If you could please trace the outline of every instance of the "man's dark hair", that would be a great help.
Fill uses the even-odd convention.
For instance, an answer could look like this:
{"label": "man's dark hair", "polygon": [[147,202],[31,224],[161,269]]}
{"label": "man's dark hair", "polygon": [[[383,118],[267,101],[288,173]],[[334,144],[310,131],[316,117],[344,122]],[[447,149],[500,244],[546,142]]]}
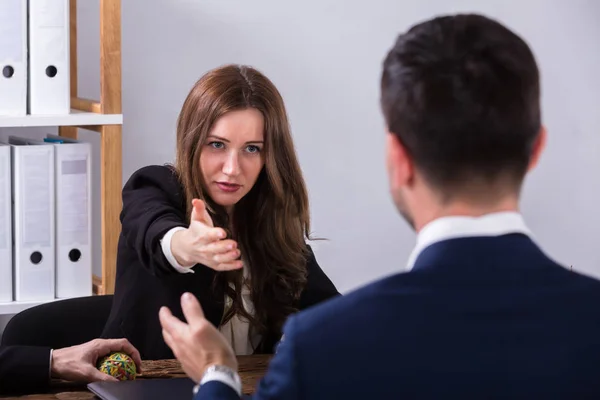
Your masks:
{"label": "man's dark hair", "polygon": [[501,24],[483,16],[471,14],[439,17],[416,25],[400,36],[384,61],[381,83],[381,106],[389,131],[396,135],[428,182],[446,196],[482,185],[506,183],[519,187],[527,170],[533,146],[541,127],[539,74],[535,59],[529,47],[521,38]]}

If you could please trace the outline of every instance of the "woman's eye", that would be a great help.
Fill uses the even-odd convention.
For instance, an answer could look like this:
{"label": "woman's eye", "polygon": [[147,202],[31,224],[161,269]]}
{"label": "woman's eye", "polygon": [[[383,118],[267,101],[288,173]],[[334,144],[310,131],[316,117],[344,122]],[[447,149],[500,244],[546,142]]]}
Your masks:
{"label": "woman's eye", "polygon": [[209,143],[210,146],[216,149],[220,149],[224,147],[224,144],[222,142],[214,141]]}
{"label": "woman's eye", "polygon": [[247,151],[250,153],[256,153],[260,152],[260,148],[257,146],[253,145],[249,145],[247,148]]}

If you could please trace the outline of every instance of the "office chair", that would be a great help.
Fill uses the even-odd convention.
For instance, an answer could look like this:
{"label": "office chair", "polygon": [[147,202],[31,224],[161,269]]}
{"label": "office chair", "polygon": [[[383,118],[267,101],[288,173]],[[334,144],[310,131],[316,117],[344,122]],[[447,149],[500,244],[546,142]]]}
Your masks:
{"label": "office chair", "polygon": [[98,338],[101,334],[110,312],[112,304],[113,295],[101,295],[53,301],[30,308],[15,315],[8,323],[2,335],[1,346],[23,345],[61,348],[79,344]]}

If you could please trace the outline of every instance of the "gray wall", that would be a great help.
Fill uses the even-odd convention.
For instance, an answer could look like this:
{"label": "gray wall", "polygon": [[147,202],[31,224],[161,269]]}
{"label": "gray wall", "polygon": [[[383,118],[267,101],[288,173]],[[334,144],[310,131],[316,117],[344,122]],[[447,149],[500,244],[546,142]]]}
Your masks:
{"label": "gray wall", "polygon": [[[123,134],[123,180],[143,165],[170,162],[174,156],[176,119],[183,100],[194,82],[206,71],[224,63],[248,63],[260,69],[274,81],[285,98],[303,171],[310,191],[314,234],[330,241],[314,243],[319,263],[343,292],[402,269],[414,243],[414,234],[397,215],[388,196],[383,155],[383,121],[378,108],[378,82],[382,58],[397,34],[419,20],[450,12],[481,12],[499,19],[521,34],[533,48],[542,70],[544,119],[549,131],[549,144],[538,168],[527,181],[523,197],[523,211],[539,242],[550,255],[584,273],[600,276],[600,254],[596,249],[600,231],[600,214],[595,206],[600,195],[600,167],[598,127],[600,123],[600,53],[600,3],[593,0],[530,0],[512,3],[501,0],[430,0],[426,2],[379,0],[308,0],[300,2],[273,0],[187,0],[123,0],[122,4]],[[79,90],[82,97],[99,98],[99,0],[78,1],[79,35]],[[95,243],[100,246],[99,201],[94,202]],[[82,137],[96,144],[95,172],[100,172],[97,134],[85,132]],[[95,251],[96,273],[100,272],[100,251]],[[99,182],[96,178],[94,192],[99,194]]]}
{"label": "gray wall", "polygon": [[298,2],[274,0],[212,0],[194,1],[172,0],[123,0],[123,39],[124,179],[142,165],[172,161],[174,154],[176,120],[182,101],[195,81],[210,68],[231,62],[251,64],[265,72],[282,91],[290,115],[295,141],[310,192],[315,235],[331,239],[317,245],[318,261],[343,292],[382,276],[401,270],[414,242],[414,235],[396,214],[388,195],[383,156],[383,122],[378,107],[378,82],[382,58],[398,33],[417,21],[447,12],[476,11],[498,18],[520,33],[531,44],[542,69],[544,119],[549,129],[549,144],[539,167],[528,180],[523,200],[523,212],[542,246],[555,258],[581,271],[600,276],[600,257],[596,242],[600,236],[600,215],[595,206],[600,195],[600,182],[594,171],[600,171],[600,157],[592,155],[600,149],[600,74],[600,3],[593,0],[565,1],[469,1],[313,0]]}
{"label": "gray wall", "polygon": [[[426,2],[379,0],[311,0],[300,2],[272,0],[212,0],[194,1],[172,0],[122,0],[122,39],[124,136],[123,143],[123,180],[143,165],[173,161],[176,119],[182,103],[192,85],[205,71],[225,63],[248,63],[264,71],[283,93],[290,116],[295,140],[311,197],[314,234],[330,241],[315,243],[318,261],[343,292],[371,280],[401,270],[414,242],[414,234],[396,214],[388,195],[383,156],[383,121],[378,108],[378,82],[382,58],[397,34],[419,20],[449,12],[476,11],[499,19],[521,34],[533,48],[542,70],[544,119],[549,131],[549,144],[539,167],[528,180],[523,200],[523,211],[540,244],[554,257],[580,271],[600,276],[600,253],[596,251],[596,241],[600,236],[600,215],[595,206],[600,195],[600,181],[593,172],[600,170],[600,157],[593,155],[600,147],[596,126],[600,126],[600,33],[600,3],[593,0],[565,1],[462,1],[430,0]],[[99,96],[98,0],[78,3],[80,23],[80,91],[83,96]]]}

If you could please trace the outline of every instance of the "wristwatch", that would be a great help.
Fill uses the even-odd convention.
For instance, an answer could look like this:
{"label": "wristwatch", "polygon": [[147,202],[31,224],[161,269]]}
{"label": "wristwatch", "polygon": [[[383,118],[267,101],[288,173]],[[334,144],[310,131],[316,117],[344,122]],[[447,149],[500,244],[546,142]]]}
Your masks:
{"label": "wristwatch", "polygon": [[210,365],[206,370],[202,376],[198,384],[194,386],[193,392],[194,396],[198,391],[201,385],[210,381],[216,380],[226,384],[236,391],[241,396],[241,389],[242,385],[240,377],[236,371],[226,366],[222,365]]}

